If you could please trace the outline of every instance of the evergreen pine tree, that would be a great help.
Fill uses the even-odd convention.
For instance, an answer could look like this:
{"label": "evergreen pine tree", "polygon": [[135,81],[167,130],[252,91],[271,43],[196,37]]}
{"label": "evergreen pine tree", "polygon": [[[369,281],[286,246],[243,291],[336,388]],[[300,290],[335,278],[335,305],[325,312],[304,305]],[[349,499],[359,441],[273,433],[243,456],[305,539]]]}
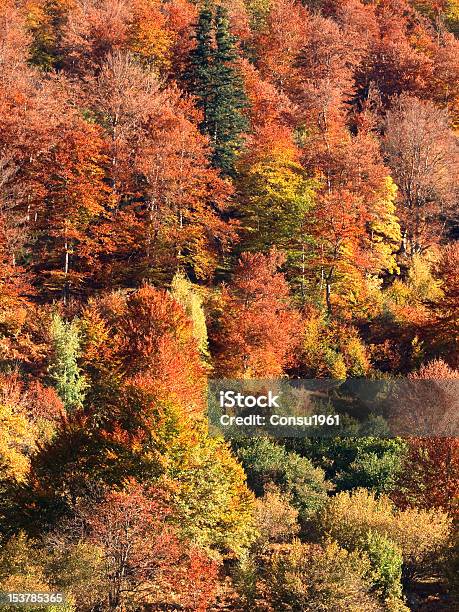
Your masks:
{"label": "evergreen pine tree", "polygon": [[200,125],[201,132],[209,134],[208,114],[212,96],[212,60],[213,56],[212,35],[212,13],[209,8],[205,8],[200,11],[197,24],[195,37],[196,41],[196,46],[191,55],[191,66],[187,77],[191,91],[197,98],[197,106],[203,111],[203,119]]}
{"label": "evergreen pine tree", "polygon": [[215,91],[216,95],[212,109],[213,113],[213,129],[214,153],[213,160],[215,165],[221,168],[224,173],[231,174],[237,152],[241,145],[241,134],[248,129],[248,121],[243,111],[247,105],[247,100],[242,79],[235,65],[237,58],[237,53],[235,45],[235,39],[230,32],[228,16],[225,8],[218,6],[216,10],[215,21],[216,50],[214,64]]}
{"label": "evergreen pine tree", "polygon": [[218,5],[214,16],[208,7],[200,11],[196,32],[197,45],[191,56],[190,89],[198,99],[197,106],[202,109],[204,117],[200,125],[201,131],[210,137],[213,148],[212,162],[215,167],[220,168],[223,174],[230,175],[234,174],[234,161],[242,143],[241,134],[248,129],[248,120],[244,113],[247,103],[243,81],[235,63],[237,59],[236,39],[231,33],[226,9]]}
{"label": "evergreen pine tree", "polygon": [[75,410],[82,407],[85,396],[85,391],[87,387],[86,379],[81,373],[77,360],[79,353],[80,342],[79,333],[76,321],[69,323],[64,322],[59,315],[55,315],[53,319],[51,327],[52,343],[54,351],[52,363],[49,368],[49,374],[54,386],[66,409],[67,410]]}

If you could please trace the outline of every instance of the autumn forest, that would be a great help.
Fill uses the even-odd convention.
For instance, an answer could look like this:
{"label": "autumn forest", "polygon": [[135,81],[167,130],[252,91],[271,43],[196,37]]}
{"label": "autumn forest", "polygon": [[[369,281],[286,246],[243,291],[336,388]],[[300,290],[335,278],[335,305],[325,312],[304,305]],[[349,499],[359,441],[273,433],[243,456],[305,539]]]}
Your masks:
{"label": "autumn forest", "polygon": [[[207,390],[212,379],[371,379],[453,384],[459,376],[459,1],[445,0],[0,0],[0,589],[2,610],[18,610],[7,593],[59,593],[64,600],[30,602],[21,609],[56,612],[249,610],[307,612],[439,612],[459,610],[459,429],[437,437],[385,435],[380,420],[364,430],[349,416],[349,435],[324,438],[223,437],[209,428]],[[403,410],[414,417],[432,401],[413,393]],[[458,415],[457,394],[449,413]]]}

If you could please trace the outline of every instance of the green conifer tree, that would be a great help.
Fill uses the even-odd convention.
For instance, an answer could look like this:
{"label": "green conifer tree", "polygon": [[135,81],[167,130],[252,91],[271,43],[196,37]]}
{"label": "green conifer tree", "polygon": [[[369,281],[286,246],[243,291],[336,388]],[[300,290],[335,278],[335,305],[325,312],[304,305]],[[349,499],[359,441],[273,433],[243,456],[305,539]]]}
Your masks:
{"label": "green conifer tree", "polygon": [[52,321],[51,332],[53,351],[53,357],[49,369],[49,374],[52,382],[58,394],[67,410],[75,410],[82,407],[87,387],[87,382],[78,365],[77,360],[79,355],[80,339],[78,325],[76,319],[69,323],[63,321],[59,315],[55,315]]}
{"label": "green conifer tree", "polygon": [[227,10],[218,5],[214,15],[209,8],[203,9],[199,15],[196,31],[197,45],[191,55],[191,69],[188,76],[192,93],[197,97],[197,106],[203,110],[203,119],[200,125],[201,132],[209,135],[213,149],[212,163],[226,175],[234,175],[234,162],[242,143],[242,133],[248,129],[248,120],[243,110],[247,107],[247,99],[242,78],[236,65],[237,55],[236,38],[231,34]]}
{"label": "green conifer tree", "polygon": [[190,69],[186,76],[189,83],[189,87],[192,92],[197,98],[197,106],[203,111],[203,119],[200,124],[200,128],[203,133],[209,134],[208,114],[212,96],[212,60],[213,56],[212,33],[212,13],[209,8],[205,8],[200,11],[195,33],[196,46],[191,54],[190,61]]}

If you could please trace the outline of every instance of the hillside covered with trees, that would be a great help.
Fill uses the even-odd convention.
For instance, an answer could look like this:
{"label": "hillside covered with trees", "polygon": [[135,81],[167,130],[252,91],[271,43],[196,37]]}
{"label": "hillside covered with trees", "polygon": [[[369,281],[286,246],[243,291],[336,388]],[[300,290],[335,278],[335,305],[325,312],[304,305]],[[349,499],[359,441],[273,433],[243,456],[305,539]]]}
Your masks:
{"label": "hillside covered with trees", "polygon": [[[65,592],[65,603],[33,607],[40,611],[242,610],[334,612],[426,612],[459,609],[459,437],[389,438],[371,430],[360,436],[294,439],[249,438],[226,441],[208,431],[207,390],[210,379],[391,379],[399,376],[414,381],[459,380],[459,1],[448,0],[0,0],[0,592]],[[415,415],[426,404],[426,397],[414,397],[405,410]]]}

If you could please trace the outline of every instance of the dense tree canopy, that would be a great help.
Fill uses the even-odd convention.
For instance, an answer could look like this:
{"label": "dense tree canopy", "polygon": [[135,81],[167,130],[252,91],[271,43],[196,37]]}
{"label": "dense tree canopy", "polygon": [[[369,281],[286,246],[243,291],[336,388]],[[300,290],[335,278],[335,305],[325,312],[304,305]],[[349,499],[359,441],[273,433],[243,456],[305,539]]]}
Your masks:
{"label": "dense tree canopy", "polygon": [[[66,611],[176,609],[375,611],[454,609],[457,589],[458,501],[457,386],[459,362],[459,1],[445,0],[1,0],[0,5],[0,591],[33,590],[66,592]],[[212,427],[208,394],[215,378],[234,378],[253,385],[257,379],[332,379],[338,390],[310,401],[313,410],[346,411],[345,430],[337,436],[288,440],[266,436],[226,441]],[[364,426],[357,423],[362,405],[347,413],[349,378],[372,379],[386,388],[403,381],[407,393],[395,421],[410,430],[408,439],[390,437],[384,410]]]}

